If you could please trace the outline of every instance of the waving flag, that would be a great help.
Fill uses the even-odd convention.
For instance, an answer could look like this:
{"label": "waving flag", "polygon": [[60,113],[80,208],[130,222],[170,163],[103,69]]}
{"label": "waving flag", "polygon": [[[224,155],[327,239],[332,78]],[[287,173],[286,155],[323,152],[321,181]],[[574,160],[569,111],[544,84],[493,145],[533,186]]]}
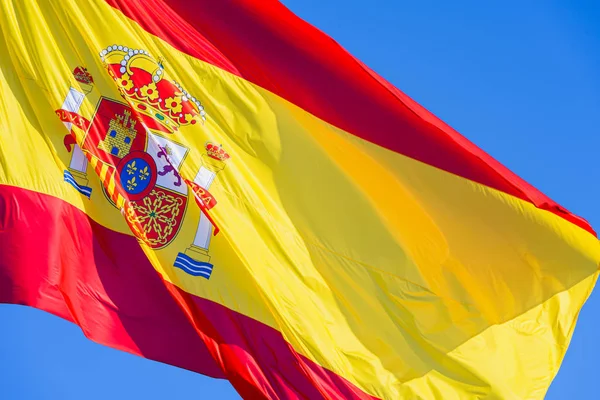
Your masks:
{"label": "waving flag", "polygon": [[0,23],[0,301],[37,307],[74,322],[94,341],[152,359],[230,381],[243,397],[277,399],[542,398],[562,362],[579,312],[598,276],[600,245],[589,224],[550,200],[366,67],[321,32],[294,16],[279,1],[213,0],[1,0]]}

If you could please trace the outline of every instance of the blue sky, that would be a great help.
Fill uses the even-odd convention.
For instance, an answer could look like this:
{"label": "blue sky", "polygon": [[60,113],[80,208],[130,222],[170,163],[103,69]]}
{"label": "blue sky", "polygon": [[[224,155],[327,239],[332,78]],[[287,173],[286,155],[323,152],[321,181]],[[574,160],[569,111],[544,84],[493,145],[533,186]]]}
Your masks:
{"label": "blue sky", "polygon": [[[325,0],[282,0],[292,10],[331,36],[372,68],[527,180],[572,211],[586,218],[600,231],[598,150],[600,146],[600,30],[600,3],[596,0],[483,1]],[[76,326],[39,311],[17,306],[0,305],[0,399],[123,399],[204,398],[237,399],[237,395],[228,383],[105,348],[85,339]],[[600,295],[595,291],[581,313],[579,323],[564,363],[548,394],[547,399],[597,398],[597,369],[600,352],[596,339],[600,328]]]}

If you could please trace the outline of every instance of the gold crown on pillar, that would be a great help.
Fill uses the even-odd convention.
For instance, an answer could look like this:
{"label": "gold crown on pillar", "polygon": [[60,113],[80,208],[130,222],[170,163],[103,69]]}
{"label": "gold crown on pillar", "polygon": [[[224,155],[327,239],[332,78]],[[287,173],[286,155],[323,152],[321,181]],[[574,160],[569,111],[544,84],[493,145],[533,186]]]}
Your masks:
{"label": "gold crown on pillar", "polygon": [[221,145],[217,145],[210,142],[208,142],[205,147],[208,156],[216,160],[222,161],[223,162],[227,161],[230,157],[230,155],[223,149]]}
{"label": "gold crown on pillar", "polygon": [[81,66],[77,66],[73,71],[73,75],[75,79],[76,80],[81,83],[89,85],[93,84],[94,81],[92,76],[85,67]]}
{"label": "gold crown on pillar", "polygon": [[113,45],[101,51],[100,56],[109,73],[116,83],[124,98],[128,101],[135,113],[141,117],[142,121],[147,127],[169,133],[177,131],[180,126],[193,125],[206,120],[206,113],[201,102],[191,95],[178,83],[167,76],[161,58],[157,62],[146,50],[134,49],[119,45]]}

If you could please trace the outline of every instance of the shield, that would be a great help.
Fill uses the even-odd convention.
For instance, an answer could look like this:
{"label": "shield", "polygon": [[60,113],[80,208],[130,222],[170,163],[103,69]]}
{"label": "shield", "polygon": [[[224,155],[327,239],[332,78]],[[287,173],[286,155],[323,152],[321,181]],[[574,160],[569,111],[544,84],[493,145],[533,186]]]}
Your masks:
{"label": "shield", "polygon": [[186,210],[188,198],[188,188],[182,180],[177,171],[189,151],[186,147],[171,140],[161,132],[148,129],[135,118],[131,109],[128,105],[115,100],[101,97],[84,140],[84,150],[89,152],[99,160],[97,169],[102,180],[108,182],[113,179],[117,191],[125,199],[124,212],[127,222],[138,239],[154,249],[165,247],[175,238],[181,226]]}

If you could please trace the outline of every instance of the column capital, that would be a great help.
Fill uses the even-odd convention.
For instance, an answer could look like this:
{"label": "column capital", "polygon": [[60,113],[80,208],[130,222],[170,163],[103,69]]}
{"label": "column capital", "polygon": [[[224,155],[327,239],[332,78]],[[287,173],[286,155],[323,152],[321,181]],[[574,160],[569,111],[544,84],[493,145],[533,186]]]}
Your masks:
{"label": "column capital", "polygon": [[225,167],[225,163],[222,161],[215,159],[211,157],[206,154],[202,154],[202,160],[203,166],[216,174],[220,171]]}

